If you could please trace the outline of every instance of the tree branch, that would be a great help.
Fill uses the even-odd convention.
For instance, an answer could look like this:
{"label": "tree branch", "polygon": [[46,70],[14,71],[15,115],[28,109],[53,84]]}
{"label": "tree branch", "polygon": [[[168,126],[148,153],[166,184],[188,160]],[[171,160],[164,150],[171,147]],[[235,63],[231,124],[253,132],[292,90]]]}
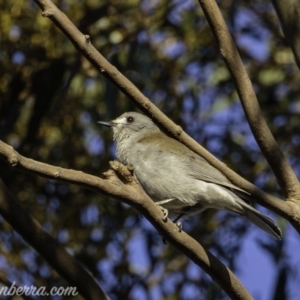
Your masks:
{"label": "tree branch", "polygon": [[[126,180],[121,181],[113,170],[104,173],[104,178],[100,178],[78,171],[56,167],[29,159],[22,156],[18,153],[10,146],[0,141],[0,158],[4,160],[11,166],[19,170],[27,172],[51,179],[76,184],[89,189],[116,197],[126,203],[134,207],[151,222],[152,225],[164,236],[167,241],[181,251],[196,264],[204,270],[228,295],[231,299],[252,299],[248,292],[229,269],[208,251],[203,248],[200,244],[184,232],[179,232],[178,227],[171,221],[164,222],[162,213],[160,209],[145,193],[134,178],[129,173],[126,167],[117,162],[112,163],[112,167]],[[49,252],[48,246],[46,242],[41,243],[39,239],[35,240],[38,235],[36,232],[45,236],[38,224],[34,223],[28,214],[16,202],[0,202],[0,211],[9,222],[12,222],[13,227],[32,245],[37,249],[42,249],[37,247],[47,247],[39,252],[44,256],[53,254],[54,248]]]}
{"label": "tree branch", "polygon": [[282,153],[269,128],[264,118],[250,80],[244,67],[237,49],[215,0],[199,0],[205,15],[218,43],[221,54],[228,68],[235,83],[244,111],[253,134],[261,150],[268,162],[279,184],[288,200],[300,201],[300,187],[299,182],[294,172]]}
{"label": "tree branch", "polygon": [[81,266],[55,239],[50,236],[34,218],[30,216],[28,212],[19,204],[9,192],[0,178],[0,212],[3,217],[37,252],[64,278],[71,284],[78,288],[78,292],[82,294],[86,299],[97,300],[108,300],[109,298],[86,269]]}
{"label": "tree branch", "polygon": [[165,115],[146,97],[124,76],[113,66],[95,49],[91,43],[89,36],[83,35],[67,17],[64,13],[63,13],[49,0],[33,0],[39,5],[42,10],[42,15],[49,18],[61,29],[74,45],[90,62],[101,74],[110,80],[142,110],[164,128],[172,135],[187,146],[193,151],[204,157],[208,162],[219,170],[235,184],[248,192],[253,196],[258,203],[274,211],[289,220],[300,233],[300,220],[296,220],[297,216],[293,212],[292,208],[287,205],[281,200],[265,193],[251,183],[247,181],[221,162],[184,132],[181,127],[177,125]]}

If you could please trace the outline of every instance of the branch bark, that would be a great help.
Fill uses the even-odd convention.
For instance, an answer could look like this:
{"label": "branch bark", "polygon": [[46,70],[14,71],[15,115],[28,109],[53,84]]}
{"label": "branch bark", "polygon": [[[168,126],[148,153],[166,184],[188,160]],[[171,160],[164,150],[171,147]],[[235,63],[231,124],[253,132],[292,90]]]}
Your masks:
{"label": "branch bark", "polygon": [[[164,222],[162,212],[146,194],[126,167],[117,162],[113,162],[112,166],[124,180],[122,182],[114,171],[110,170],[104,174],[104,178],[97,177],[78,171],[56,167],[29,159],[22,156],[18,153],[10,146],[0,141],[0,158],[4,160],[11,166],[19,170],[40,176],[59,181],[76,184],[89,189],[116,197],[126,203],[134,207],[151,222],[154,227],[162,234],[167,241],[185,254],[190,259],[207,273],[228,295],[232,299],[240,299],[247,300],[252,298],[248,292],[230,270],[213,255],[208,251],[203,248],[200,244],[184,232],[179,232],[178,227],[171,221]],[[5,200],[5,197],[0,197],[0,212],[26,240],[46,258],[56,253],[53,240],[52,243],[53,247],[49,248],[45,240],[50,238],[46,233],[42,231],[41,227],[34,221],[22,207],[15,202]],[[68,268],[62,260],[63,266],[51,265],[55,268],[62,268],[61,272]],[[42,236],[43,242],[37,237]]]}

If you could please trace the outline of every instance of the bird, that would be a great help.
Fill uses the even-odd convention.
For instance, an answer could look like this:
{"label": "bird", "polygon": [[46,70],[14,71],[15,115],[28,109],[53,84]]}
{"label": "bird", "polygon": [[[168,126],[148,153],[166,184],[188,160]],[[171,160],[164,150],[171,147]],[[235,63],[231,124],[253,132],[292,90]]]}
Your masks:
{"label": "bird", "polygon": [[195,214],[210,208],[217,209],[223,209],[238,214],[280,240],[282,235],[280,230],[274,221],[257,210],[249,204],[250,194],[231,183],[229,179],[202,157],[191,150],[180,142],[164,134],[150,118],[137,112],[126,112],[119,117],[109,122],[99,121],[98,123],[113,128],[113,139],[116,145],[116,156],[122,164],[131,166],[138,181],[146,193],[156,204],[161,206],[166,218],[169,212],[177,216],[176,221],[181,217]]}

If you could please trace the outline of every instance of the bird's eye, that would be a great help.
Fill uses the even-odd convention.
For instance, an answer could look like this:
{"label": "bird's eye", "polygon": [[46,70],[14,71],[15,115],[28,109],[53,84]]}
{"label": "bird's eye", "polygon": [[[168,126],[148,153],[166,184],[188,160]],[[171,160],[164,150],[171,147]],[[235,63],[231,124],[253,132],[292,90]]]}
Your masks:
{"label": "bird's eye", "polygon": [[131,123],[135,120],[134,119],[132,116],[128,116],[130,117],[127,117],[126,121],[127,119],[127,123]]}

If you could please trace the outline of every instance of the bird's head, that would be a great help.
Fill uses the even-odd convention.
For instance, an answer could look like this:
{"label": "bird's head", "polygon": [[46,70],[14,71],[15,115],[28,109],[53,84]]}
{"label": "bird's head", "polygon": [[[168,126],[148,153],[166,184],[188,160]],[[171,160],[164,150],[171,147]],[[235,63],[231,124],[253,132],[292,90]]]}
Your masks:
{"label": "bird's head", "polygon": [[136,112],[126,112],[116,119],[109,122],[98,121],[98,123],[112,128],[114,135],[114,139],[117,143],[122,141],[124,138],[128,138],[134,140],[142,138],[146,135],[155,132],[159,132],[159,128],[153,123],[151,119],[146,116]]}

